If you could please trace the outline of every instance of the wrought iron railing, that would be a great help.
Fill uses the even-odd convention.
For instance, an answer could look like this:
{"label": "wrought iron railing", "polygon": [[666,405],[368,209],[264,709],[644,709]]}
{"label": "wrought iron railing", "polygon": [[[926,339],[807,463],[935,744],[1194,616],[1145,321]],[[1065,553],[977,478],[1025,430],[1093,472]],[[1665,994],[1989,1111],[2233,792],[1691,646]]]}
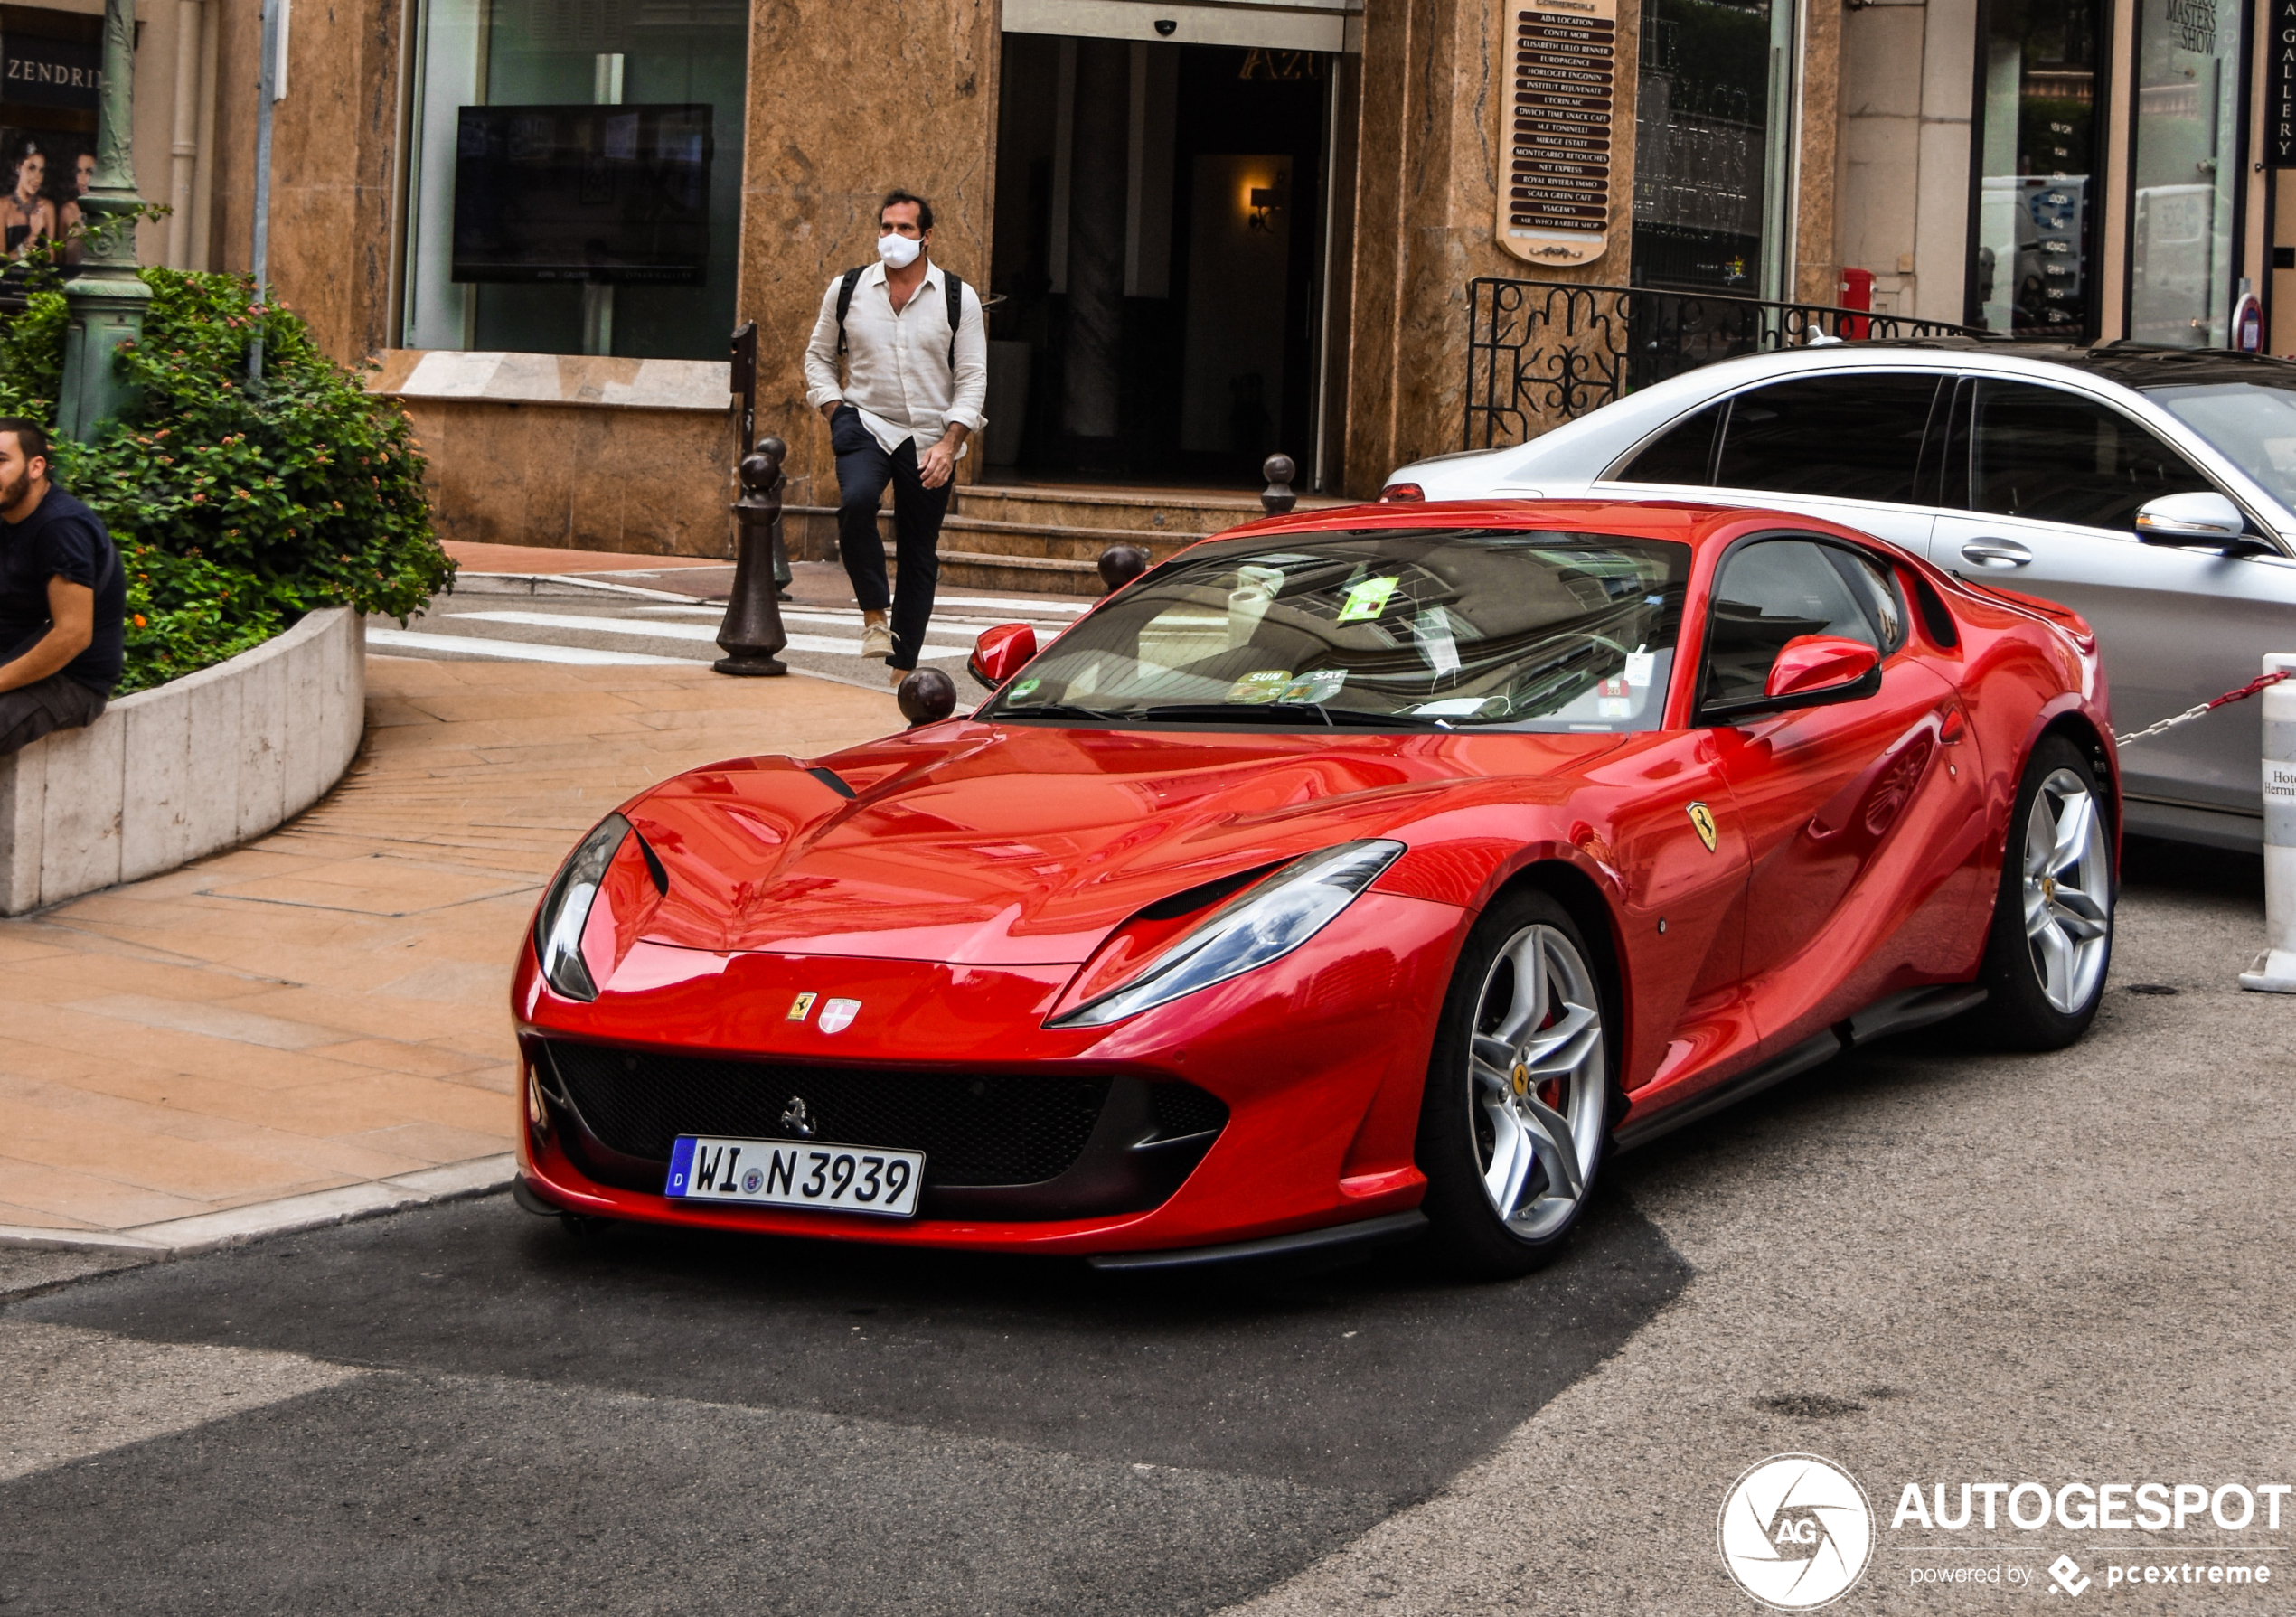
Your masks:
{"label": "wrought iron railing", "polygon": [[1717,360],[1816,343],[1947,336],[1993,337],[1982,329],[1884,313],[1736,296],[1550,281],[1479,277],[1469,282],[1470,314],[1464,447],[1478,448],[1519,442],[1638,389]]}

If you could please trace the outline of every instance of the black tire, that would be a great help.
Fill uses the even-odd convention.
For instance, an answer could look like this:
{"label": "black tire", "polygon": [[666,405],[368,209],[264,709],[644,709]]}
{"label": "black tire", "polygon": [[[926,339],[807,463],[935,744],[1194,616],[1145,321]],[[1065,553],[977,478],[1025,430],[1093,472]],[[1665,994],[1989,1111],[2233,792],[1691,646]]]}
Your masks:
{"label": "black tire", "polygon": [[[1473,928],[1446,994],[1423,1097],[1415,1158],[1429,1183],[1422,1208],[1430,1220],[1432,1249],[1447,1268],[1479,1279],[1520,1276],[1552,1262],[1577,1225],[1608,1149],[1617,1057],[1615,994],[1602,957],[1590,949],[1568,911],[1544,891],[1520,889],[1501,897]],[[1543,1025],[1525,1024],[1505,1041],[1516,1052],[1508,1069],[1477,1059],[1474,1039],[1492,1039],[1529,1011],[1516,994],[1521,980],[1515,964],[1538,948],[1544,977],[1564,987],[1546,1003]],[[1530,1153],[1510,1192],[1493,1191],[1486,1183],[1501,1152]],[[1569,1156],[1557,1154],[1556,1120],[1568,1124]],[[1513,1196],[1516,1216],[1502,1217],[1496,1196]],[[1580,1016],[1592,1012],[1591,1041]]]}
{"label": "black tire", "polygon": [[[2083,1037],[2096,1014],[2109,973],[2117,871],[2113,863],[2116,804],[2109,800],[2086,754],[2064,736],[2045,737],[2028,760],[2010,818],[1987,951],[1979,980],[1989,994],[1977,1017],[1985,1039],[2001,1048],[2040,1051],[2065,1048]],[[2036,870],[2029,840],[2037,835],[2037,807],[2048,815],[2061,834],[2068,784],[2086,794],[2095,830],[2074,861],[2049,856],[2055,870]],[[2056,938],[2028,936],[2028,875],[2038,884],[2034,897],[2046,907],[2036,923]],[[2093,951],[2073,935],[2090,926],[2101,927]],[[2053,982],[2048,973],[2060,964],[2064,973]]]}

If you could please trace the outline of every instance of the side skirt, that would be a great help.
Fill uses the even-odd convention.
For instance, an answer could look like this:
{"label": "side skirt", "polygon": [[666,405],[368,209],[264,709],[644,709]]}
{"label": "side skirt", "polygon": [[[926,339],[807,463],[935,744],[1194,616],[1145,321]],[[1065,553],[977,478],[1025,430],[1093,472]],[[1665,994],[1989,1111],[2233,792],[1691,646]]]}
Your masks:
{"label": "side skirt", "polygon": [[1976,1008],[1987,999],[1987,990],[1976,984],[1948,984],[1915,990],[1882,1000],[1773,1058],[1694,1098],[1618,1130],[1613,1139],[1615,1150],[1635,1149],[1826,1062],[1847,1048],[1936,1022]]}

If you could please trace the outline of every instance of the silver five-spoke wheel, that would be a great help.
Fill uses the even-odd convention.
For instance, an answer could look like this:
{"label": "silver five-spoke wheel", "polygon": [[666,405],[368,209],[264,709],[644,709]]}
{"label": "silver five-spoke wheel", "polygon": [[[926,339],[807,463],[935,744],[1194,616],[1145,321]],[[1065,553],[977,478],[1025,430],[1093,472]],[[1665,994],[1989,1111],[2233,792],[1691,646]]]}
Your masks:
{"label": "silver five-spoke wheel", "polygon": [[2023,911],[2026,935],[2043,994],[2056,1011],[2069,1016],[2086,1005],[2095,992],[2108,959],[2112,889],[2103,816],[2088,784],[2071,769],[2057,768],[2047,776],[2033,800],[2026,826],[2023,862]]}
{"label": "silver five-spoke wheel", "polygon": [[1593,973],[1571,939],[1555,926],[1537,923],[1521,928],[1499,950],[1484,978],[1474,1016],[1469,1061],[1473,1090],[1468,1119],[1474,1155],[1491,1207],[1514,1234],[1528,1240],[1539,1240],[1569,1222],[1586,1191],[1606,1128],[1606,1068],[1600,994]]}

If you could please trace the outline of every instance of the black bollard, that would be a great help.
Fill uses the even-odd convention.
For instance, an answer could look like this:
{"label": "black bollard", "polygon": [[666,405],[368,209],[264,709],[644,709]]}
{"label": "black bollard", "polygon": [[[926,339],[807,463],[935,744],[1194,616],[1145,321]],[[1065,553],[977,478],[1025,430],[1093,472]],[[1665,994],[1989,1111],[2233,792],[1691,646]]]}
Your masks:
{"label": "black bollard", "polygon": [[1104,593],[1112,594],[1144,573],[1151,564],[1151,552],[1140,546],[1120,543],[1106,547],[1097,560],[1097,570],[1105,587]]}
{"label": "black bollard", "polygon": [[897,703],[912,729],[946,719],[955,710],[957,692],[951,678],[939,669],[919,668],[907,675],[897,689]]}
{"label": "black bollard", "polygon": [[1294,508],[1297,497],[1290,485],[1296,474],[1296,465],[1290,456],[1279,452],[1267,457],[1263,465],[1263,475],[1268,479],[1268,486],[1262,492],[1261,500],[1265,511],[1271,515],[1288,512]]}
{"label": "black bollard", "polygon": [[773,676],[789,672],[775,654],[788,644],[774,588],[772,535],[781,514],[782,465],[787,451],[781,438],[768,437],[759,439],[753,453],[739,464],[742,495],[731,507],[739,528],[737,571],[725,617],[716,639],[728,655],[712,664],[716,672],[730,675]]}

